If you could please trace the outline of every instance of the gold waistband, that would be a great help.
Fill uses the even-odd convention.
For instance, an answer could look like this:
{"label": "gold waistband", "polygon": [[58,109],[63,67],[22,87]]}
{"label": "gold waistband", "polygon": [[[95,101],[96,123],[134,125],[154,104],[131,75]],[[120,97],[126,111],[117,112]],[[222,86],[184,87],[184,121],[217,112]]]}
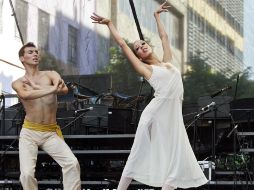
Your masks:
{"label": "gold waistband", "polygon": [[29,129],[37,131],[46,132],[56,132],[58,136],[62,138],[63,139],[64,139],[60,128],[57,124],[58,123],[50,124],[44,124],[36,123],[26,120],[24,120],[23,127]]}

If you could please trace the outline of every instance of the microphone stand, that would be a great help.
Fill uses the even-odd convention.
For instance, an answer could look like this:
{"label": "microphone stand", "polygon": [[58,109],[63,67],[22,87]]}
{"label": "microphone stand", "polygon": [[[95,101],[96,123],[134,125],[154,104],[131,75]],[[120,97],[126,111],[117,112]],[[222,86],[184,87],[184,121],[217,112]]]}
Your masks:
{"label": "microphone stand", "polygon": [[236,86],[235,87],[235,92],[233,100],[236,100],[237,92],[239,81],[239,73],[237,76]]}
{"label": "microphone stand", "polygon": [[2,108],[1,106],[0,112],[2,112],[1,125],[2,131],[2,135],[5,135],[5,97],[2,93],[1,97],[1,101],[4,102],[2,104]]}
{"label": "microphone stand", "polygon": [[197,129],[197,120],[201,118],[200,117],[212,111],[214,111],[213,125],[212,132],[212,161],[215,162],[215,151],[216,153],[215,149],[216,128],[217,110],[217,106],[215,104],[212,108],[208,107],[207,110],[203,110],[200,112],[195,116],[194,115],[194,120],[186,127],[186,131],[193,123],[195,123],[194,127],[193,142],[193,149],[195,153],[196,151]]}
{"label": "microphone stand", "polygon": [[143,87],[144,82],[145,82],[142,76],[142,80],[141,80],[138,94],[136,103],[135,104],[133,112],[133,119],[134,117],[133,121],[134,127],[138,128],[137,127],[139,119],[138,114],[139,102],[139,98],[140,98]]}
{"label": "microphone stand", "polygon": [[83,113],[76,117],[77,114],[75,114],[75,118],[71,121],[68,123],[63,127],[60,129],[62,130],[68,127],[79,119],[83,117],[86,113],[85,111],[84,113]]}
{"label": "microphone stand", "polygon": [[231,138],[230,137],[232,134],[233,132],[233,151],[234,157],[233,155],[234,165],[234,185],[233,189],[236,189],[236,162],[235,164],[236,158],[236,141],[238,124],[234,125],[235,123],[235,122],[231,114],[230,113],[231,122],[233,126],[233,129],[228,133],[227,138]]}
{"label": "microphone stand", "polygon": [[[232,126],[233,124],[233,129],[228,133],[227,138],[231,138],[230,137],[233,133],[233,146],[234,162],[234,189],[236,189],[236,171],[237,173],[236,168],[237,170],[236,165],[236,153],[237,155],[236,149],[236,145],[238,144],[236,144],[238,141],[239,148],[242,148],[242,144],[241,146],[240,141],[238,134],[237,136],[238,130],[237,131],[239,124],[236,124],[236,123],[233,118],[232,114],[231,113],[229,114],[231,121]],[[245,169],[248,175],[248,177],[246,181],[246,186],[248,190],[248,181],[250,181],[252,185],[252,179],[245,159],[244,156],[241,156],[242,160],[243,161],[245,165]]]}
{"label": "microphone stand", "polygon": [[186,131],[189,127],[191,127],[194,122],[194,126],[193,131],[194,132],[193,137],[193,151],[196,152],[196,148],[197,132],[197,120],[199,120],[201,116],[205,115],[205,114],[210,112],[213,110],[209,108],[208,109],[203,111],[203,110],[198,113],[198,114],[194,116],[194,120],[186,127]]}
{"label": "microphone stand", "polygon": [[196,140],[197,136],[196,138],[197,134],[196,136],[197,130],[197,120],[202,116],[198,114],[200,116],[195,117],[197,116],[195,116],[193,121],[186,127],[186,131],[191,125],[192,127],[193,122],[194,123],[193,134],[193,151],[196,152]]}
{"label": "microphone stand", "polygon": [[[234,187],[232,188],[236,189],[236,162],[235,164],[236,160],[236,145],[237,131],[238,125],[239,124],[235,125],[234,126],[235,122],[232,115],[231,114],[230,112],[231,123],[233,124],[233,129],[228,133],[227,138],[231,138],[230,137],[234,132],[233,137],[233,146],[234,162]],[[236,81],[235,90],[233,101],[235,101],[236,100],[238,87],[239,81],[239,75],[238,73]],[[239,145],[241,146],[240,143]],[[239,140],[238,141],[239,143]]]}
{"label": "microphone stand", "polygon": [[[193,123],[199,119],[200,117],[209,112],[213,110],[208,109],[207,110],[198,112],[198,114],[194,116],[194,120],[189,124],[188,125],[186,128],[186,130],[190,127],[191,127]],[[197,113],[196,111],[195,113]]]}
{"label": "microphone stand", "polygon": [[215,146],[216,140],[216,133],[217,117],[217,107],[216,105],[213,109],[214,113],[213,123],[212,134],[212,160],[215,164],[216,154],[216,144]]}

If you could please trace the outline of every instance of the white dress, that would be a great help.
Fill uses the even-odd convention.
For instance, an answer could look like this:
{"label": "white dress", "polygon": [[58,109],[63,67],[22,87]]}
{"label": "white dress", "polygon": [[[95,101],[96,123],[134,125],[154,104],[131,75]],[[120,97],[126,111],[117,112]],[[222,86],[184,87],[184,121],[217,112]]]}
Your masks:
{"label": "white dress", "polygon": [[184,124],[182,116],[183,87],[181,74],[177,68],[173,65],[169,68],[161,66],[152,65],[152,76],[148,81],[155,91],[154,97],[146,107],[141,115],[134,142],[129,156],[122,175],[128,177],[132,178],[144,184],[156,187],[162,187],[164,183],[174,187],[184,188],[196,187],[207,183],[207,180],[200,167],[197,162],[196,158],[190,145],[186,130]]}

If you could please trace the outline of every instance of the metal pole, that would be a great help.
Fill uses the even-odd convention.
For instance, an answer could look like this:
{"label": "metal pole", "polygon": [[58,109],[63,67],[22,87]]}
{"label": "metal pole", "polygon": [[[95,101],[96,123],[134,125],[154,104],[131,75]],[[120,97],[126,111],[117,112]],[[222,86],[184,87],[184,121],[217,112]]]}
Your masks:
{"label": "metal pole", "polygon": [[24,42],[22,34],[20,29],[16,15],[15,10],[14,8],[11,0],[9,0],[10,5],[12,10],[12,16],[14,16],[15,22],[19,33],[22,44],[24,45]]}
{"label": "metal pole", "polygon": [[3,105],[2,103],[2,108],[0,110],[2,113],[1,123],[2,133],[1,135],[5,135],[5,96],[2,94],[0,98],[2,99]]}
{"label": "metal pole", "polygon": [[144,38],[140,27],[138,19],[136,14],[135,7],[133,1],[134,0],[129,0],[129,1],[131,8],[134,18],[135,22],[139,35],[140,39],[143,40],[144,40]]}

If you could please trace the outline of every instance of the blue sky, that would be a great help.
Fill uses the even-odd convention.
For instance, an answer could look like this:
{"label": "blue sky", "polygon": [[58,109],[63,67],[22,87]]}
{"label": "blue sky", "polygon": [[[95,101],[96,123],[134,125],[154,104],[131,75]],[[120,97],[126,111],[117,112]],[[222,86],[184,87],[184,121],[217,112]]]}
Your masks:
{"label": "blue sky", "polygon": [[251,66],[253,71],[254,71],[254,0],[244,0],[244,60],[245,66]]}

